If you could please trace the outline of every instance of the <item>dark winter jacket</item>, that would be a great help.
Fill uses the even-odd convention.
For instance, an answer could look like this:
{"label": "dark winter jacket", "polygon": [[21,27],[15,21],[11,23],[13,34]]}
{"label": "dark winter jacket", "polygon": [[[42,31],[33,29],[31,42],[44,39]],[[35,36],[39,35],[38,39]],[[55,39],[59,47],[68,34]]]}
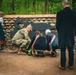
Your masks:
{"label": "dark winter jacket", "polygon": [[0,40],[5,40],[3,29],[1,23],[0,24]]}
{"label": "dark winter jacket", "polygon": [[5,44],[6,43],[4,33],[1,23],[0,24],[0,44]]}
{"label": "dark winter jacket", "polygon": [[[56,35],[50,32],[49,33],[48,32],[46,36],[47,42],[47,50],[51,49],[48,47],[51,46],[53,48],[58,46],[58,39]],[[55,36],[55,38],[52,37]],[[52,44],[51,42],[53,40]],[[50,44],[50,43],[51,43],[51,44]]]}
{"label": "dark winter jacket", "polygon": [[59,46],[60,48],[67,47],[72,47],[74,44],[74,32],[75,34],[74,30],[76,25],[76,12],[72,11],[69,7],[67,7],[57,13],[56,22],[56,26],[58,33],[58,42],[59,40],[58,44],[59,42]]}
{"label": "dark winter jacket", "polygon": [[[34,45],[34,49],[39,50],[46,50],[47,44],[46,38],[44,36],[40,36],[36,41]],[[30,49],[34,42],[37,36],[34,36],[28,48],[28,51]]]}

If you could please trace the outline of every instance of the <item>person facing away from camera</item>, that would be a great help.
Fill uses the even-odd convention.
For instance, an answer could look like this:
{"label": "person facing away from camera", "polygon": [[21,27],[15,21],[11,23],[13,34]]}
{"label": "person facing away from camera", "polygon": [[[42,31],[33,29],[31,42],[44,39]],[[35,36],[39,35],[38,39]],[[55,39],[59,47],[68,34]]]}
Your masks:
{"label": "person facing away from camera", "polygon": [[30,25],[26,25],[28,26],[21,29],[14,35],[12,39],[12,43],[17,45],[21,47],[19,48],[18,49],[18,54],[25,54],[27,53],[23,52],[23,48],[27,45],[26,44],[31,42],[31,40],[28,34],[32,29],[33,28],[31,24],[28,24]]}
{"label": "person facing away from camera", "polygon": [[52,33],[50,29],[46,29],[45,31],[47,42],[47,49],[50,53],[51,58],[52,57],[55,57],[57,54],[56,49],[58,49],[58,40],[57,36],[53,33]]}
{"label": "person facing away from camera", "polygon": [[30,44],[28,47],[28,51],[31,47],[32,49],[32,54],[34,55],[35,54],[34,51],[37,50],[46,50],[47,44],[46,38],[44,37],[40,31],[36,30]]}
{"label": "person facing away from camera", "polygon": [[60,69],[65,70],[66,64],[66,48],[68,51],[68,59],[69,57],[68,62],[68,66],[66,66],[70,69],[73,69],[74,61],[74,54],[73,50],[74,42],[74,32],[75,34],[74,30],[76,25],[76,12],[73,11],[70,7],[70,5],[68,0],[64,0],[62,3],[63,10],[61,10],[57,13],[56,20],[56,27],[58,34],[58,41],[61,55],[60,60],[59,70]]}

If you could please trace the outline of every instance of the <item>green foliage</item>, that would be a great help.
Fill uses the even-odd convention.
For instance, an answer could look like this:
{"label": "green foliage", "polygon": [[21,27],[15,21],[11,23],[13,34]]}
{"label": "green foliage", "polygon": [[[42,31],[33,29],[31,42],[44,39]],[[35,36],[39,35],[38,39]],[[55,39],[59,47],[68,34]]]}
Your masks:
{"label": "green foliage", "polygon": [[[0,11],[2,11],[6,14],[44,14],[45,4],[45,0],[2,0],[2,4],[0,8],[2,9]],[[56,14],[60,9],[61,11],[62,7],[61,2],[64,0],[47,0],[49,1],[48,6],[48,13],[46,14]],[[70,2],[72,5],[72,0],[69,0]],[[14,6],[12,2],[12,1],[14,1]],[[71,4],[71,8],[72,8],[72,6]]]}
{"label": "green foliage", "polygon": [[51,14],[55,14],[60,10],[62,9],[61,4],[62,3],[51,3],[50,6],[51,6],[50,9],[51,13],[50,11]]}

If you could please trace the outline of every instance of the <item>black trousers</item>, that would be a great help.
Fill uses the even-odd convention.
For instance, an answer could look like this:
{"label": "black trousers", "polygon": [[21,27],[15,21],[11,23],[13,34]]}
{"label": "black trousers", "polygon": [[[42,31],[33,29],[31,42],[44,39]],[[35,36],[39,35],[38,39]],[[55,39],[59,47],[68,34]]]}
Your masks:
{"label": "black trousers", "polygon": [[[73,47],[68,47],[68,64],[69,66],[73,66],[74,60],[74,56]],[[62,67],[65,67],[66,63],[66,48],[61,48],[61,54],[60,63]]]}
{"label": "black trousers", "polygon": [[3,48],[3,44],[0,44],[0,50],[4,49]]}
{"label": "black trousers", "polygon": [[58,48],[60,47],[56,46],[47,45],[47,49],[49,52],[52,48],[53,51],[56,51],[56,49],[60,49]]}

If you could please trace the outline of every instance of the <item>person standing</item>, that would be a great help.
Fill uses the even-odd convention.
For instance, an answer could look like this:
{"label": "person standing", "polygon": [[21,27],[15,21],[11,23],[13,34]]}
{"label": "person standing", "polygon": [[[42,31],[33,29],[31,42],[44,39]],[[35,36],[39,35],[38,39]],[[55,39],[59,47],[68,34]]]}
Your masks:
{"label": "person standing", "polygon": [[5,42],[5,38],[3,28],[2,26],[4,26],[3,21],[4,23],[3,18],[4,15],[3,12],[0,11],[0,50],[4,49],[2,48],[3,46],[3,44],[7,43]]}
{"label": "person standing", "polygon": [[58,39],[59,47],[61,52],[61,56],[60,61],[59,69],[65,70],[66,64],[66,49],[68,49],[68,59],[69,57],[68,62],[68,66],[66,66],[70,69],[73,69],[74,59],[74,54],[73,50],[74,42],[74,32],[75,34],[74,30],[75,32],[74,28],[75,30],[76,20],[76,12],[73,11],[70,7],[70,5],[68,0],[64,0],[62,3],[62,5],[64,9],[58,12],[56,18],[56,26],[58,33]]}

